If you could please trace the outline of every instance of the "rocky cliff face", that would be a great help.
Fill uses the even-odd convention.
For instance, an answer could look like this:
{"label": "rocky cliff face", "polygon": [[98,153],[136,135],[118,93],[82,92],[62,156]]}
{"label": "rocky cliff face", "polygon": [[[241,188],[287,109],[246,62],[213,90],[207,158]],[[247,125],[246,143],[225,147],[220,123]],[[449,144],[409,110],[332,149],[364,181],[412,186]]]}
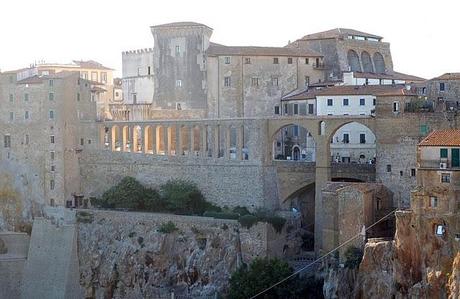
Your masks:
{"label": "rocky cliff face", "polygon": [[[326,281],[334,291],[325,292],[325,298],[333,298],[342,289],[353,290],[343,295],[350,298],[459,298],[460,292],[460,263],[459,242],[456,238],[458,215],[444,215],[440,217],[432,215],[418,215],[410,211],[399,211],[396,215],[396,232],[394,241],[367,243],[365,247],[364,254],[356,279],[352,280],[348,279],[344,269],[334,270],[334,274],[328,274]],[[445,232],[442,236],[435,234],[436,225],[443,225]],[[339,285],[349,284],[345,287]],[[335,285],[333,281],[339,282]]]}
{"label": "rocky cliff face", "polygon": [[[216,220],[200,217],[180,217],[169,215],[110,212],[92,212],[80,219],[78,226],[78,253],[80,264],[80,284],[85,290],[86,298],[159,298],[168,296],[173,289],[176,294],[188,294],[193,297],[201,295],[211,295],[225,289],[231,274],[243,260],[247,262],[256,256],[264,254],[264,244],[255,239],[263,239],[263,223],[248,230],[241,228],[236,221]],[[160,227],[169,221],[175,224],[177,230],[167,233],[161,232]]]}

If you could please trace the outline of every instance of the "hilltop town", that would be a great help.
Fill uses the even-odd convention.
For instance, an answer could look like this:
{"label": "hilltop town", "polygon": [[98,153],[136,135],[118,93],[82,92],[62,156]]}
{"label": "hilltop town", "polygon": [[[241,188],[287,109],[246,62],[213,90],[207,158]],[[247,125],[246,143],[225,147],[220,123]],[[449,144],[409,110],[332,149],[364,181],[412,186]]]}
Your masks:
{"label": "hilltop town", "polygon": [[[459,122],[460,73],[448,73],[429,79],[399,72],[393,61],[389,43],[381,36],[343,27],[305,35],[283,47],[233,46],[212,43],[212,27],[188,21],[151,26],[152,40],[144,41],[149,47],[121,52],[122,78],[114,78],[114,69],[92,60],[67,63],[37,63],[22,69],[0,72],[0,134],[3,141],[0,154],[0,296],[6,298],[206,298],[217,298],[228,293],[230,276],[241,266],[261,257],[282,259],[305,279],[320,280],[324,298],[458,298],[460,294],[460,203],[460,133]],[[114,190],[129,178],[143,186],[143,196],[155,189],[161,198],[171,182],[187,182],[202,196],[205,208],[193,210],[163,207],[158,200],[152,207],[101,203]],[[362,252],[357,267],[347,267],[350,247]],[[43,269],[51,269],[52,275],[41,275]]]}

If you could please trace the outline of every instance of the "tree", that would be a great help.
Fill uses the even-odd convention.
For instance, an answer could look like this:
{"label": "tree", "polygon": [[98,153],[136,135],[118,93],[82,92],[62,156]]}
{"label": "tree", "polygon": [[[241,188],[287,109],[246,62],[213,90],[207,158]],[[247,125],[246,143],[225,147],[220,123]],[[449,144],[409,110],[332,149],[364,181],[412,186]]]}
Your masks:
{"label": "tree", "polygon": [[[247,267],[242,267],[233,273],[230,279],[230,283],[229,298],[236,299],[245,299],[253,296],[292,274],[293,271],[286,262],[278,259],[257,258]],[[291,288],[293,281],[291,280],[283,283],[266,292],[261,298],[295,298],[295,288]]]}

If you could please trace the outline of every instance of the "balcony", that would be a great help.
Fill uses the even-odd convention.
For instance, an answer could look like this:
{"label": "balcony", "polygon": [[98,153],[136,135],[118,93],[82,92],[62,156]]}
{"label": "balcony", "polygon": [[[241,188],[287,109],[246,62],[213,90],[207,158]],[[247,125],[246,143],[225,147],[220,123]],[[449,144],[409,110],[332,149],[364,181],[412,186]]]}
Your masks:
{"label": "balcony", "polygon": [[325,69],[325,64],[323,63],[314,63],[313,66],[314,69],[323,70]]}
{"label": "balcony", "polygon": [[423,160],[419,162],[419,167],[421,168],[430,169],[443,170],[447,170],[451,171],[453,170],[458,171],[460,170],[460,166],[458,166],[452,167],[451,162],[452,161],[438,160]]}

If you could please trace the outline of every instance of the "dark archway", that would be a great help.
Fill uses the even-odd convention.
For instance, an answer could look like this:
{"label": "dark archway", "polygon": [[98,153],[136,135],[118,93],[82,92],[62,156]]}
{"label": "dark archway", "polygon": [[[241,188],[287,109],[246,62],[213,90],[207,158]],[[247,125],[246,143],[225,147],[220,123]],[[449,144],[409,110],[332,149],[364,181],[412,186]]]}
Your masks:
{"label": "dark archway", "polygon": [[374,70],[372,62],[371,57],[368,52],[364,51],[361,54],[361,60],[364,72],[374,72]]}
{"label": "dark archway", "polygon": [[360,59],[357,53],[353,50],[349,50],[347,55],[348,63],[349,67],[350,65],[350,70],[354,72],[361,72],[361,68]]}
{"label": "dark archway", "polygon": [[373,59],[375,67],[375,72],[378,73],[384,73],[386,72],[386,68],[384,58],[382,54],[378,52],[377,52],[373,54]]}

